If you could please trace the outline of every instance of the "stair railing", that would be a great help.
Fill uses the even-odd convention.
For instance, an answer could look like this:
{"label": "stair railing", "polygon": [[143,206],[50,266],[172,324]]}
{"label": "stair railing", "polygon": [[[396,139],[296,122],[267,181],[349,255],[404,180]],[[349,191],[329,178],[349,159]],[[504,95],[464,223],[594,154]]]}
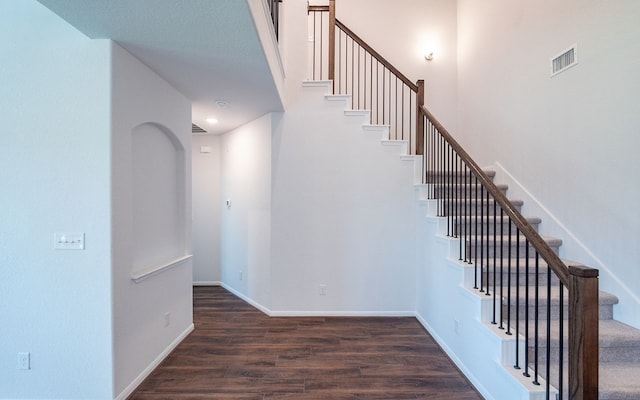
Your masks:
{"label": "stair railing", "polygon": [[[544,378],[547,400],[556,392],[558,400],[598,399],[598,270],[580,265],[566,265],[485,173],[424,105],[424,81],[413,83],[376,51],[336,18],[335,0],[330,0],[328,6],[308,6],[310,52],[310,80],[332,80],[334,94],[351,94],[352,109],[370,109],[371,124],[389,125],[390,139],[407,140],[410,144],[410,153],[423,155],[423,182],[430,187],[429,197],[438,200],[438,215],[447,218],[447,235],[458,240],[460,260],[474,266],[474,287],[492,300],[491,323],[515,340],[513,366],[535,385],[541,385]],[[552,354],[551,345],[557,346],[557,354]],[[564,348],[568,336],[568,351]]]}
{"label": "stair railing", "polygon": [[370,122],[377,125],[387,125],[389,129],[389,140],[407,140],[410,154],[421,154],[423,145],[420,141],[423,136],[415,134],[422,131],[422,121],[417,110],[424,104],[424,81],[420,80],[414,83],[356,34],[335,17],[335,0],[330,0],[328,6],[308,6],[309,21],[309,37],[313,45],[310,58],[310,80],[331,80],[333,84],[333,93],[351,95],[352,109],[365,109],[371,111]]}
{"label": "stair railing", "polygon": [[[491,324],[495,325],[507,335],[515,338],[513,368],[523,370],[522,374],[535,385],[540,385],[539,377],[545,379],[547,400],[553,394],[552,384],[557,390],[557,399],[598,399],[598,270],[583,265],[566,265],[510,201],[426,107],[421,107],[420,112],[424,122],[424,182],[429,185],[428,198],[438,199],[438,215],[447,219],[447,236],[459,239],[459,261],[474,265],[474,288],[492,299]],[[551,353],[552,341],[557,343],[558,355]],[[568,387],[564,384],[566,368],[568,371]],[[568,337],[568,353],[565,353],[565,337]],[[551,309],[557,303],[557,316]],[[565,307],[567,303],[568,320],[565,320]]]}
{"label": "stair railing", "polygon": [[267,0],[270,14],[271,20],[273,24],[276,38],[277,39],[279,38],[280,12],[280,3],[284,0]]}

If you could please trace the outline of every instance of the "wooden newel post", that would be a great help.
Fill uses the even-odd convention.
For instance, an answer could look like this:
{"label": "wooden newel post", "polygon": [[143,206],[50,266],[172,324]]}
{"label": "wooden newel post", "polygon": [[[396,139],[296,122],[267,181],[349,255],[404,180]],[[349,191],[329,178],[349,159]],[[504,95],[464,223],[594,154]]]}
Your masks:
{"label": "wooden newel post", "polygon": [[[335,72],[335,28],[336,24],[335,11],[335,0],[330,0],[329,5],[329,18],[328,55],[328,79],[334,82]],[[335,83],[332,83],[332,92],[335,93]]]}
{"label": "wooden newel post", "polygon": [[418,88],[416,95],[416,101],[417,105],[416,114],[416,128],[415,141],[416,145],[415,154],[418,155],[423,155],[424,151],[424,119],[420,109],[424,106],[424,80],[418,80],[416,84]]}
{"label": "wooden newel post", "polygon": [[579,265],[574,266],[569,265],[570,292],[569,299],[569,400],[598,400],[599,333],[599,305],[598,270]]}

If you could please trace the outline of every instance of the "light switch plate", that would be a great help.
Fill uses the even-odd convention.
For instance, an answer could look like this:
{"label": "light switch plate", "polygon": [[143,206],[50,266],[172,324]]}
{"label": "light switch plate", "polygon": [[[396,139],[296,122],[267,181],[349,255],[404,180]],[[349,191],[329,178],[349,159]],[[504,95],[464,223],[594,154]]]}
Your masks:
{"label": "light switch plate", "polygon": [[54,249],[63,250],[85,250],[85,237],[84,233],[80,232],[55,232],[54,235]]}

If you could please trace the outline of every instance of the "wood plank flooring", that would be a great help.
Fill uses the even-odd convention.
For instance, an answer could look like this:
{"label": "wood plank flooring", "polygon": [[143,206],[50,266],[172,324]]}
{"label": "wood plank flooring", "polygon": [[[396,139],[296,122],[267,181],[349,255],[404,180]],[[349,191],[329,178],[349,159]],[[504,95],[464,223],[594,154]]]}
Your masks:
{"label": "wood plank flooring", "polygon": [[390,399],[398,400],[419,399],[445,399],[472,400],[483,399],[448,358],[415,318],[332,317],[278,318],[267,316],[220,287],[194,287],[194,317],[195,329],[139,387],[128,399],[133,400],[168,400],[223,399],[254,400],[299,399],[303,400]]}

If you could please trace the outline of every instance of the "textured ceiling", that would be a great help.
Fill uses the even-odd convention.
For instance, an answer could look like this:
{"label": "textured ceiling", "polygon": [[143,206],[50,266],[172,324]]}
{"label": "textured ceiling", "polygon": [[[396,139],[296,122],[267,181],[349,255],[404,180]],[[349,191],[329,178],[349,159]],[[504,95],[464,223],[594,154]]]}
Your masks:
{"label": "textured ceiling", "polygon": [[[90,38],[114,40],[165,79],[192,101],[193,121],[210,133],[220,134],[248,122],[268,112],[282,110],[281,102],[249,10],[247,0],[38,0],[43,4]],[[220,122],[213,127],[204,120],[208,117],[216,117]],[[219,108],[216,100],[225,100],[230,104],[225,108]]]}

